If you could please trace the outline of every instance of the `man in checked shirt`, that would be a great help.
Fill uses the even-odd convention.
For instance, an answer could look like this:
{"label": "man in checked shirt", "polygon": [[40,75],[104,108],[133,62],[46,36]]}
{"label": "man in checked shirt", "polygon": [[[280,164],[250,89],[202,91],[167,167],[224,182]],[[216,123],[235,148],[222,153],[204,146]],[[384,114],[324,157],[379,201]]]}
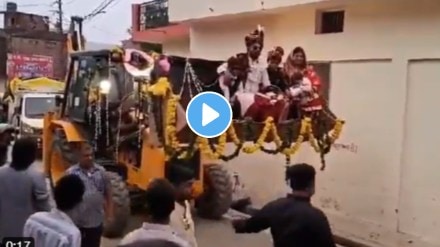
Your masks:
{"label": "man in checked shirt", "polygon": [[104,218],[107,217],[107,222],[113,222],[113,207],[111,185],[104,168],[93,161],[93,149],[90,145],[86,144],[81,146],[79,163],[69,168],[66,173],[69,174],[74,174],[80,177],[85,186],[85,191],[83,200],[77,211],[72,216],[73,220],[80,230],[82,237],[81,247],[99,247],[103,230],[103,226]]}

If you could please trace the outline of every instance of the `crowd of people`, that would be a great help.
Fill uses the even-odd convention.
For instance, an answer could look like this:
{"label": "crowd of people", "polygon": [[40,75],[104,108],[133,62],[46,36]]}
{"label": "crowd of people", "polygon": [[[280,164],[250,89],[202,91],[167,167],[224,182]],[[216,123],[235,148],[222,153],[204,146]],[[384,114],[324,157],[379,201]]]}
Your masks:
{"label": "crowd of people", "polygon": [[[100,247],[104,222],[112,222],[114,214],[111,186],[110,182],[103,167],[95,163],[93,159],[93,148],[86,144],[81,146],[79,153],[79,163],[70,167],[55,185],[52,194],[55,206],[51,207],[51,194],[47,187],[46,178],[42,171],[32,166],[37,156],[37,142],[31,138],[17,139],[12,147],[11,162],[0,167],[0,240],[6,237],[34,237],[36,247]],[[187,200],[190,196],[192,185],[192,177],[181,172],[181,176],[176,176],[172,180],[158,179],[152,182],[146,193],[146,203],[148,209],[143,226],[127,235],[121,242],[120,246],[137,246],[138,242],[150,240],[157,244],[164,244],[157,240],[162,238],[179,246],[197,247],[197,243],[195,239],[194,225],[190,211],[190,206]]]}
{"label": "crowd of people", "polygon": [[[0,167],[0,240],[6,237],[34,237],[36,247],[100,247],[104,221],[113,221],[113,209],[111,185],[104,169],[93,161],[93,149],[87,145],[83,145],[80,150],[80,162],[68,169],[63,177],[58,180],[53,190],[54,208],[50,202],[51,194],[47,188],[44,174],[30,165],[35,162],[37,151],[36,141],[29,138],[16,140],[12,148],[12,158],[10,163]],[[292,190],[290,194],[285,197],[274,200],[255,212],[249,219],[232,219],[232,225],[237,233],[256,233],[270,228],[274,247],[334,247],[335,245],[328,221],[322,211],[312,206],[310,200],[314,193],[315,183],[315,168],[307,164],[297,164],[286,169],[286,178]],[[193,180],[189,173],[180,171],[168,179],[156,179],[151,182],[146,192],[145,204],[147,208],[142,226],[127,234],[118,245],[122,247],[197,247],[194,223],[189,202]]]}
{"label": "crowd of people", "polygon": [[302,115],[309,115],[314,112],[322,110],[324,102],[320,95],[322,87],[320,79],[312,66],[308,63],[305,51],[302,47],[297,47],[287,54],[286,60],[283,59],[284,53],[284,49],[278,46],[269,51],[266,58],[266,64],[261,60],[261,56],[264,46],[264,29],[260,27],[244,37],[246,52],[237,54],[229,58],[226,63],[220,66],[217,71],[219,75],[219,84],[222,94],[230,101],[233,108],[234,118],[250,118],[256,121],[261,122],[270,116],[276,121],[281,121],[287,119],[294,119],[298,118]]}

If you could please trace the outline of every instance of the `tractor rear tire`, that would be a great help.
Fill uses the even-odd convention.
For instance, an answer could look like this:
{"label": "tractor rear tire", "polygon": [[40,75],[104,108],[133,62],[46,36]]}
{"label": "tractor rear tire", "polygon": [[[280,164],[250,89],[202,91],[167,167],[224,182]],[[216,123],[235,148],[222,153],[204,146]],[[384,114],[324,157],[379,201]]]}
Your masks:
{"label": "tractor rear tire", "polygon": [[232,203],[232,193],[233,193],[231,177],[227,170],[223,166],[219,164],[204,165],[204,192],[196,201],[196,206],[198,214],[203,218],[216,220],[221,219],[224,214],[228,211]]}
{"label": "tractor rear tire", "polygon": [[130,201],[129,192],[126,184],[123,180],[121,176],[116,173],[107,171],[106,173],[111,182],[112,190],[113,201],[114,211],[114,217],[112,222],[105,222],[103,236],[110,238],[114,238],[121,237],[124,233],[129,221],[130,213]]}

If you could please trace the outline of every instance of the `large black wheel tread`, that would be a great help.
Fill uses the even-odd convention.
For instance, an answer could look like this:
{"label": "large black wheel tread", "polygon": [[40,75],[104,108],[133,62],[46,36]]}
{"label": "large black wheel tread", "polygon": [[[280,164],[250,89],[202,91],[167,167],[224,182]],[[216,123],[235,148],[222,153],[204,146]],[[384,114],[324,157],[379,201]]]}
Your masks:
{"label": "large black wheel tread", "polygon": [[203,218],[212,219],[220,219],[229,209],[232,203],[232,195],[233,191],[231,177],[227,170],[223,166],[219,164],[213,164],[209,165],[204,165],[204,171],[205,191],[200,198],[196,200],[198,214]]}
{"label": "large black wheel tread", "polygon": [[107,171],[106,173],[111,183],[113,200],[114,208],[114,218],[112,222],[105,222],[103,236],[110,238],[115,238],[123,236],[124,233],[127,226],[130,215],[130,198],[128,189],[126,184],[123,180],[121,176],[116,173]]}

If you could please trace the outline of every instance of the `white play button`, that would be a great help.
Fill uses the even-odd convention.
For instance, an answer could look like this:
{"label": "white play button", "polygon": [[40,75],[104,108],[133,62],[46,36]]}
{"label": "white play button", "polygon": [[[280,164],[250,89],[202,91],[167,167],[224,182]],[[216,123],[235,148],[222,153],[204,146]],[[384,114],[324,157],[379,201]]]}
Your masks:
{"label": "white play button", "polygon": [[209,106],[207,104],[203,103],[202,106],[202,125],[203,127],[207,125],[218,118],[220,115],[219,113]]}
{"label": "white play button", "polygon": [[202,92],[193,97],[188,104],[186,111],[186,121],[192,132],[198,136],[205,138],[215,138],[226,132],[232,123],[232,110],[228,100],[223,95],[213,92]]}

